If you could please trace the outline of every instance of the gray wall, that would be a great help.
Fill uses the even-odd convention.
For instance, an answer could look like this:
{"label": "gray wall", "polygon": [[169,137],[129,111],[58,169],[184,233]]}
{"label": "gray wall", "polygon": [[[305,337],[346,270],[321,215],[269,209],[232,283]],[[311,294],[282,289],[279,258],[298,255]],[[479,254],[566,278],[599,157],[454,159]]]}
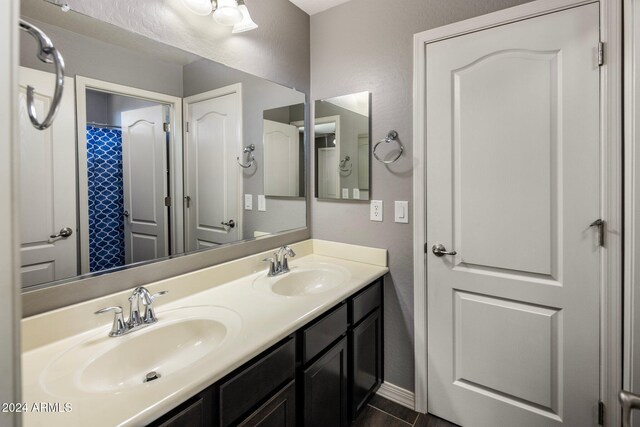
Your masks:
{"label": "gray wall", "polygon": [[393,200],[412,200],[412,108],[413,34],[454,22],[526,2],[525,0],[398,0],[391,3],[387,0],[354,0],[313,16],[311,20],[311,53],[312,99],[321,99],[363,91],[372,91],[372,142],[381,139],[391,128],[396,130],[406,149],[405,155],[396,163],[388,167],[373,160],[371,198],[384,201],[384,223],[369,222],[369,205],[364,203],[312,201],[312,236],[318,238],[384,248],[389,250],[390,273],[387,277],[385,295],[385,380],[408,390],[414,390],[413,335],[413,299],[412,224],[394,224],[393,219]]}
{"label": "gray wall", "polygon": [[308,94],[310,84],[309,69],[309,16],[287,0],[247,0],[246,4],[255,22],[259,25],[258,29],[244,33],[231,35],[231,28],[215,24],[210,16],[197,16],[190,12],[177,0],[67,0],[72,9],[156,40],[197,54],[229,66],[300,90]]}
{"label": "gray wall", "polygon": [[306,226],[306,204],[305,199],[267,198],[265,212],[258,211],[257,196],[264,194],[263,165],[263,111],[305,102],[304,94],[252,75],[238,71],[212,61],[203,59],[184,66],[184,93],[186,97],[237,83],[242,83],[243,113],[243,145],[255,144],[254,156],[256,160],[256,166],[243,170],[243,193],[254,195],[253,207],[252,211],[243,210],[244,220],[243,233],[245,238],[252,238],[255,231],[272,233]]}
{"label": "gray wall", "polygon": [[[108,43],[30,18],[28,20],[39,27],[51,38],[64,57],[65,63],[65,75],[73,77],[77,75],[180,97],[182,96],[182,65],[159,60],[149,55],[145,54]],[[24,32],[20,32],[20,65],[48,72],[53,72],[52,66],[39,61],[36,56],[37,45],[34,39]]]}

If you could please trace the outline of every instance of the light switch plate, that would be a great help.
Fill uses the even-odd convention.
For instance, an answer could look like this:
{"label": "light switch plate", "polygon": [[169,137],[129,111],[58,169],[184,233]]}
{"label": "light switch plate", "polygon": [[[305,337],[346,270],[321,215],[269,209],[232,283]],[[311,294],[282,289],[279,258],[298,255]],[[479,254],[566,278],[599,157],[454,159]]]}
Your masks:
{"label": "light switch plate", "polygon": [[383,201],[381,200],[371,200],[370,209],[370,220],[373,221],[382,222],[383,220]]}
{"label": "light switch plate", "polygon": [[266,211],[266,199],[264,195],[258,195],[258,211]]}
{"label": "light switch plate", "polygon": [[247,210],[252,210],[252,208],[253,196],[250,194],[245,194],[244,203],[244,209]]}
{"label": "light switch plate", "polygon": [[395,201],[395,223],[409,223],[408,208],[408,201]]}
{"label": "light switch plate", "polygon": [[349,189],[347,188],[342,188],[342,199],[349,199]]}
{"label": "light switch plate", "polygon": [[353,199],[360,199],[360,192],[359,188],[354,188],[353,191]]}

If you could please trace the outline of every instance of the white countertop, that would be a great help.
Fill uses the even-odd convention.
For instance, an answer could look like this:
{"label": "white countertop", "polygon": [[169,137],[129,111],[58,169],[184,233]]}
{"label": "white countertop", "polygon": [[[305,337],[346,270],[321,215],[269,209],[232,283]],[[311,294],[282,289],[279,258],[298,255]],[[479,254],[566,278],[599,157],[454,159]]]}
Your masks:
{"label": "white countertop", "polygon": [[[93,313],[95,307],[104,307],[105,298],[23,320],[23,339],[25,343],[22,360],[23,398],[29,410],[23,417],[24,426],[64,426],[87,425],[96,426],[145,425],[217,381],[357,291],[388,272],[386,265],[386,251],[319,241],[307,241],[294,246],[299,254],[290,264],[292,270],[310,263],[328,263],[344,267],[350,272],[350,279],[340,286],[312,296],[285,297],[254,288],[254,279],[266,275],[264,268],[254,273],[226,281],[157,306],[158,323],[145,329],[149,330],[162,324],[163,313],[184,306],[212,306],[223,307],[238,314],[241,323],[236,333],[231,334],[216,351],[215,362],[181,374],[172,375],[130,390],[126,389],[116,392],[82,393],[74,397],[53,391],[43,379],[49,365],[70,349],[90,340],[125,340],[137,333],[115,338],[107,338],[111,317],[100,319],[101,325],[96,328]],[[228,276],[243,269],[243,263],[253,265],[262,254],[192,273],[183,281],[193,283],[212,281],[213,276]],[[147,286],[153,292],[165,288],[173,289],[180,285],[181,276]],[[84,330],[78,331],[78,321],[68,334],[61,332],[75,317],[79,320],[81,316],[91,318]],[[32,412],[34,403],[59,404],[59,412]],[[71,404],[72,411],[64,413],[65,403]],[[356,261],[326,256],[326,253],[352,259]],[[42,333],[45,327],[56,334]],[[117,296],[123,304],[123,293]],[[55,334],[54,341],[45,338]]]}

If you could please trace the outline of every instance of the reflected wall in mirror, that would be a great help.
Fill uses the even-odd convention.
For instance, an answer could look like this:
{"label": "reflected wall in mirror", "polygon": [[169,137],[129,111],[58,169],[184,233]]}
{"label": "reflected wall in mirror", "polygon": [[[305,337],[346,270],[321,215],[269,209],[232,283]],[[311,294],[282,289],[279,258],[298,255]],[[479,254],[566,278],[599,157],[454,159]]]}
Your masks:
{"label": "reflected wall in mirror", "polygon": [[[36,43],[28,36],[21,35],[20,56],[20,107],[22,262],[23,286],[30,287],[99,272],[306,226],[304,138],[305,94],[126,31],[78,13],[61,11],[60,7],[41,0],[21,0],[22,17],[45,31],[66,59],[66,77],[62,106],[52,128],[38,132],[31,126],[26,112],[26,85],[35,86],[39,116],[48,110],[55,78],[50,67],[36,59]],[[291,126],[289,152],[280,147],[285,139],[267,134],[266,121]],[[283,163],[291,166],[285,173],[267,174],[269,169]],[[258,210],[258,196],[287,196],[266,199],[265,209]],[[255,210],[244,202],[252,200]]]}
{"label": "reflected wall in mirror", "polygon": [[361,200],[370,200],[370,171],[371,165],[370,146],[370,92],[361,92],[348,95],[321,100],[315,102],[314,136],[315,147],[316,197],[322,199]]}

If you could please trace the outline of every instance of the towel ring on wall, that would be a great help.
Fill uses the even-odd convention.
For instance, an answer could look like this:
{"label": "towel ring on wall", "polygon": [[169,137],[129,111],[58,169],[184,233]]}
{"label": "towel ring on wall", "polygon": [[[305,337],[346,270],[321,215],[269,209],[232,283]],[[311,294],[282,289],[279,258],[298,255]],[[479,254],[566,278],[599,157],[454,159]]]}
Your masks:
{"label": "towel ring on wall", "polygon": [[[339,163],[339,167],[340,171],[345,172],[351,172],[353,165],[351,161],[350,156],[346,155]],[[348,166],[347,164],[348,161]]]}
{"label": "towel ring on wall", "polygon": [[48,114],[42,122],[38,121],[34,99],[34,88],[28,84],[26,91],[27,99],[27,109],[28,115],[33,126],[39,130],[44,130],[51,126],[59,109],[64,87],[64,73],[65,67],[63,58],[59,51],[54,47],[51,41],[43,31],[29,23],[21,19],[19,25],[20,29],[28,33],[35,38],[39,45],[39,51],[37,55],[40,61],[47,63],[53,63],[55,67],[56,83],[54,93]]}
{"label": "towel ring on wall", "polygon": [[243,153],[248,155],[247,156],[249,161],[250,162],[246,165],[240,162],[240,157],[237,157],[237,162],[241,167],[246,169],[249,168],[254,165],[255,161],[255,158],[253,153],[255,150],[255,146],[254,144],[250,144],[243,149]]}
{"label": "towel ring on wall", "polygon": [[[376,160],[385,164],[395,163],[401,156],[404,150],[404,148],[400,141],[397,140],[399,134],[394,130],[390,130],[385,138],[379,141],[374,145],[373,150],[373,154]],[[382,143],[390,143],[395,141],[399,147],[399,152],[397,156],[390,160],[386,160],[386,161],[382,159],[376,154],[376,150],[378,146]]]}

